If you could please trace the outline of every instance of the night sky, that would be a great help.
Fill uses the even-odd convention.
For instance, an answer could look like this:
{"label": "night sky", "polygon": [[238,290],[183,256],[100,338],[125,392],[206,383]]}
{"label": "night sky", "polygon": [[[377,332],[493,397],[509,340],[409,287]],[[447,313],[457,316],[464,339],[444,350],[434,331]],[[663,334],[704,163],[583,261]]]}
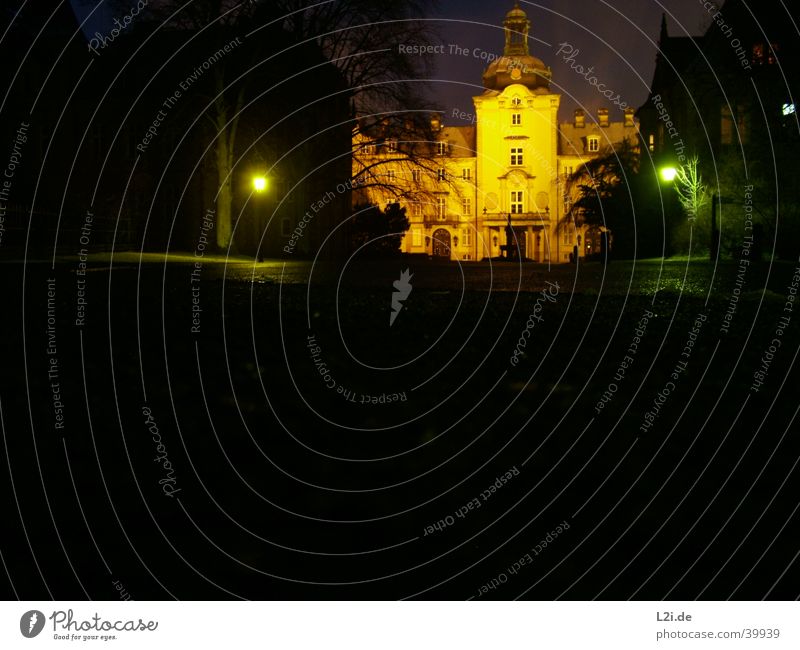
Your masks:
{"label": "night sky", "polygon": [[[579,76],[556,54],[560,43],[568,42],[581,51],[574,60],[585,67],[594,66],[596,76],[630,105],[637,108],[646,101],[654,67],[661,16],[666,11],[670,35],[699,35],[711,21],[700,3],[687,0],[546,0],[542,2],[520,2],[532,23],[530,47],[531,53],[553,68],[553,90],[562,94],[561,120],[569,120],[578,104],[591,112],[606,104],[614,118],[621,119],[621,113]],[[442,37],[445,44],[457,44],[470,49],[478,48],[501,55],[503,46],[502,21],[506,12],[514,5],[510,0],[490,4],[482,0],[443,1],[440,7]],[[434,93],[449,114],[455,107],[472,112],[472,96],[481,92],[481,77],[485,64],[471,55],[467,57],[438,56],[438,80]]]}
{"label": "night sky", "polygon": [[[578,104],[592,113],[605,104],[616,119],[621,119],[619,110],[607,102],[587,81],[576,74],[557,52],[561,43],[568,43],[580,50],[574,62],[585,67],[594,66],[597,77],[631,106],[638,108],[646,99],[654,67],[661,14],[668,13],[670,35],[699,35],[711,21],[701,3],[684,0],[548,0],[542,2],[529,2],[522,0],[521,4],[532,22],[530,50],[553,69],[553,90],[562,94],[561,120],[569,120]],[[503,47],[502,19],[513,4],[512,0],[490,3],[480,0],[440,0],[435,19],[446,54],[434,54],[437,71],[429,89],[430,100],[448,115],[447,123],[458,123],[451,118],[454,109],[472,113],[472,97],[482,92],[481,75],[486,65],[479,53],[500,55]],[[88,33],[112,21],[113,11],[103,3],[94,13],[84,29]],[[71,0],[81,21],[89,14],[95,3]],[[450,44],[469,49],[469,56],[450,55]],[[480,50],[476,58],[472,54],[476,48]]]}

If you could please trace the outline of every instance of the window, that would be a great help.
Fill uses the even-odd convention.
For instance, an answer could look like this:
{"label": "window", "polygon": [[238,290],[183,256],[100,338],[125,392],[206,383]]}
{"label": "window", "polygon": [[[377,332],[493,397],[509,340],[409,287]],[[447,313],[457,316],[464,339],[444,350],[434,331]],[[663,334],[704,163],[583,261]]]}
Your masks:
{"label": "window", "polygon": [[570,228],[566,227],[563,232],[562,240],[564,245],[569,245],[573,243],[573,235]]}
{"label": "window", "polygon": [[648,138],[648,146],[649,150],[651,153],[655,151],[655,138],[654,134],[650,134]]}
{"label": "window", "polygon": [[415,217],[422,217],[423,215],[423,206],[420,202],[416,202],[412,204],[412,215]]}
{"label": "window", "polygon": [[796,112],[795,104],[791,103],[784,103],[782,107],[782,115],[787,116],[794,115]]}
{"label": "window", "polygon": [[522,117],[521,113],[516,113],[516,112],[512,114],[512,125],[517,126],[521,125],[521,119]]}
{"label": "window", "polygon": [[369,155],[374,155],[375,153],[375,147],[374,143],[366,143],[363,148],[363,150],[364,154]]}
{"label": "window", "polygon": [[752,52],[752,57],[754,65],[763,65],[765,62],[765,45],[762,43],[758,43],[753,45]]}
{"label": "window", "polygon": [[447,142],[439,142],[437,143],[438,147],[438,155],[441,156],[446,156],[448,153],[449,148]]}
{"label": "window", "polygon": [[564,175],[567,177],[573,176],[572,175],[575,169],[571,166],[565,166],[564,169]]}
{"label": "window", "polygon": [[393,153],[397,152],[397,140],[392,139],[386,141],[386,148],[389,153]]}
{"label": "window", "polygon": [[733,119],[732,112],[729,106],[726,105],[721,108],[720,125],[720,143],[723,145],[729,145],[733,144]]}
{"label": "window", "polygon": [[522,102],[520,98],[518,97],[514,97],[512,101],[512,105],[515,107],[519,107],[520,106]]}
{"label": "window", "polygon": [[412,244],[414,247],[418,247],[422,246],[422,231],[418,229],[412,229]]}
{"label": "window", "polygon": [[436,215],[438,220],[445,220],[446,216],[446,204],[447,200],[446,197],[438,197],[436,207]]}
{"label": "window", "polygon": [[523,148],[511,148],[511,166],[523,166]]}
{"label": "window", "polygon": [[523,214],[523,191],[511,191],[511,214]]}
{"label": "window", "polygon": [[443,168],[439,168],[437,172],[437,180],[441,182],[446,180],[446,170]]}
{"label": "window", "polygon": [[412,180],[417,183],[420,182],[420,176],[421,178],[420,171],[418,170],[412,170]]}
{"label": "window", "polygon": [[593,153],[598,152],[600,148],[598,143],[600,143],[599,138],[595,137],[591,137],[587,139],[587,145],[588,151]]}
{"label": "window", "polygon": [[471,198],[462,198],[462,215],[472,215],[471,202]]}
{"label": "window", "polygon": [[472,232],[470,228],[463,228],[462,233],[461,242],[464,247],[472,247]]}
{"label": "window", "polygon": [[768,44],[762,43],[755,43],[752,48],[752,61],[754,65],[773,65],[777,63],[777,59],[776,54],[779,48],[777,43]]}
{"label": "window", "polygon": [[390,182],[394,182],[396,179],[396,173],[394,170],[391,170],[387,171],[387,180]]}
{"label": "window", "polygon": [[463,168],[462,171],[462,179],[468,182],[471,178],[471,169],[469,168]]}

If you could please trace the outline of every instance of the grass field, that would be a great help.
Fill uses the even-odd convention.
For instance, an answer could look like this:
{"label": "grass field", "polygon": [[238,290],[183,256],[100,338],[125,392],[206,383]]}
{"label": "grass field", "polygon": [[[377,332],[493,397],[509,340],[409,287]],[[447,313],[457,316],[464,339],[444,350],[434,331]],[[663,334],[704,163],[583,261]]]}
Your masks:
{"label": "grass field", "polygon": [[[795,542],[785,527],[795,505],[798,320],[789,301],[796,264],[753,265],[737,286],[738,264],[679,260],[555,266],[378,262],[343,267],[278,262],[219,264],[207,259],[194,283],[190,260],[160,261],[119,257],[112,268],[94,259],[85,277],[85,322],[76,327],[78,278],[73,261],[7,270],[11,312],[4,324],[3,423],[13,482],[22,511],[44,513],[8,535],[28,572],[35,572],[27,545],[39,551],[56,598],[113,597],[111,581],[120,579],[135,598],[359,598],[382,597],[469,598],[711,598],[796,596],[797,566],[786,564]],[[565,520],[570,528],[509,581],[486,588]],[[408,266],[414,288],[390,327],[392,284]],[[56,427],[51,363],[56,357],[64,426]],[[49,352],[48,309],[54,308],[56,353]],[[43,585],[31,583],[24,598],[41,597]],[[771,345],[776,350],[753,390]]]}

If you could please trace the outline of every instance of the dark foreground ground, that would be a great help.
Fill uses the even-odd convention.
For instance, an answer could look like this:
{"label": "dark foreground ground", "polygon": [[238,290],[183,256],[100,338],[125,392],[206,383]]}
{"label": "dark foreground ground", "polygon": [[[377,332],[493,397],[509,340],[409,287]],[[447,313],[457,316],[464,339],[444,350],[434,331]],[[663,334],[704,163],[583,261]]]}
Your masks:
{"label": "dark foreground ground", "polygon": [[[800,592],[797,526],[798,396],[796,362],[800,313],[788,298],[800,283],[793,263],[752,266],[736,282],[740,267],[686,261],[594,264],[580,267],[445,265],[414,261],[314,267],[301,263],[205,263],[193,278],[191,259],[164,264],[131,256],[91,260],[84,276],[76,260],[2,266],[2,504],[4,512],[0,580],[5,598],[117,599],[120,586],[134,599],[524,598],[529,599],[795,599]],[[390,327],[392,284],[408,266],[412,291]]]}

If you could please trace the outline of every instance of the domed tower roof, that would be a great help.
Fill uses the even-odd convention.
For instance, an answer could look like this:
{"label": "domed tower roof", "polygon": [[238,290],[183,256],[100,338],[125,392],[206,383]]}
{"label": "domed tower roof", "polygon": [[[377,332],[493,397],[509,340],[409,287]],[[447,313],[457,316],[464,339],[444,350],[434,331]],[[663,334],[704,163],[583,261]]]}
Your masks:
{"label": "domed tower roof", "polygon": [[521,84],[533,89],[541,88],[548,90],[551,77],[551,71],[542,61],[529,53],[528,38],[531,24],[524,10],[515,1],[515,6],[509,11],[504,20],[505,38],[505,44],[504,55],[489,65],[483,75],[483,83],[486,89],[501,91],[508,86],[514,84]]}

